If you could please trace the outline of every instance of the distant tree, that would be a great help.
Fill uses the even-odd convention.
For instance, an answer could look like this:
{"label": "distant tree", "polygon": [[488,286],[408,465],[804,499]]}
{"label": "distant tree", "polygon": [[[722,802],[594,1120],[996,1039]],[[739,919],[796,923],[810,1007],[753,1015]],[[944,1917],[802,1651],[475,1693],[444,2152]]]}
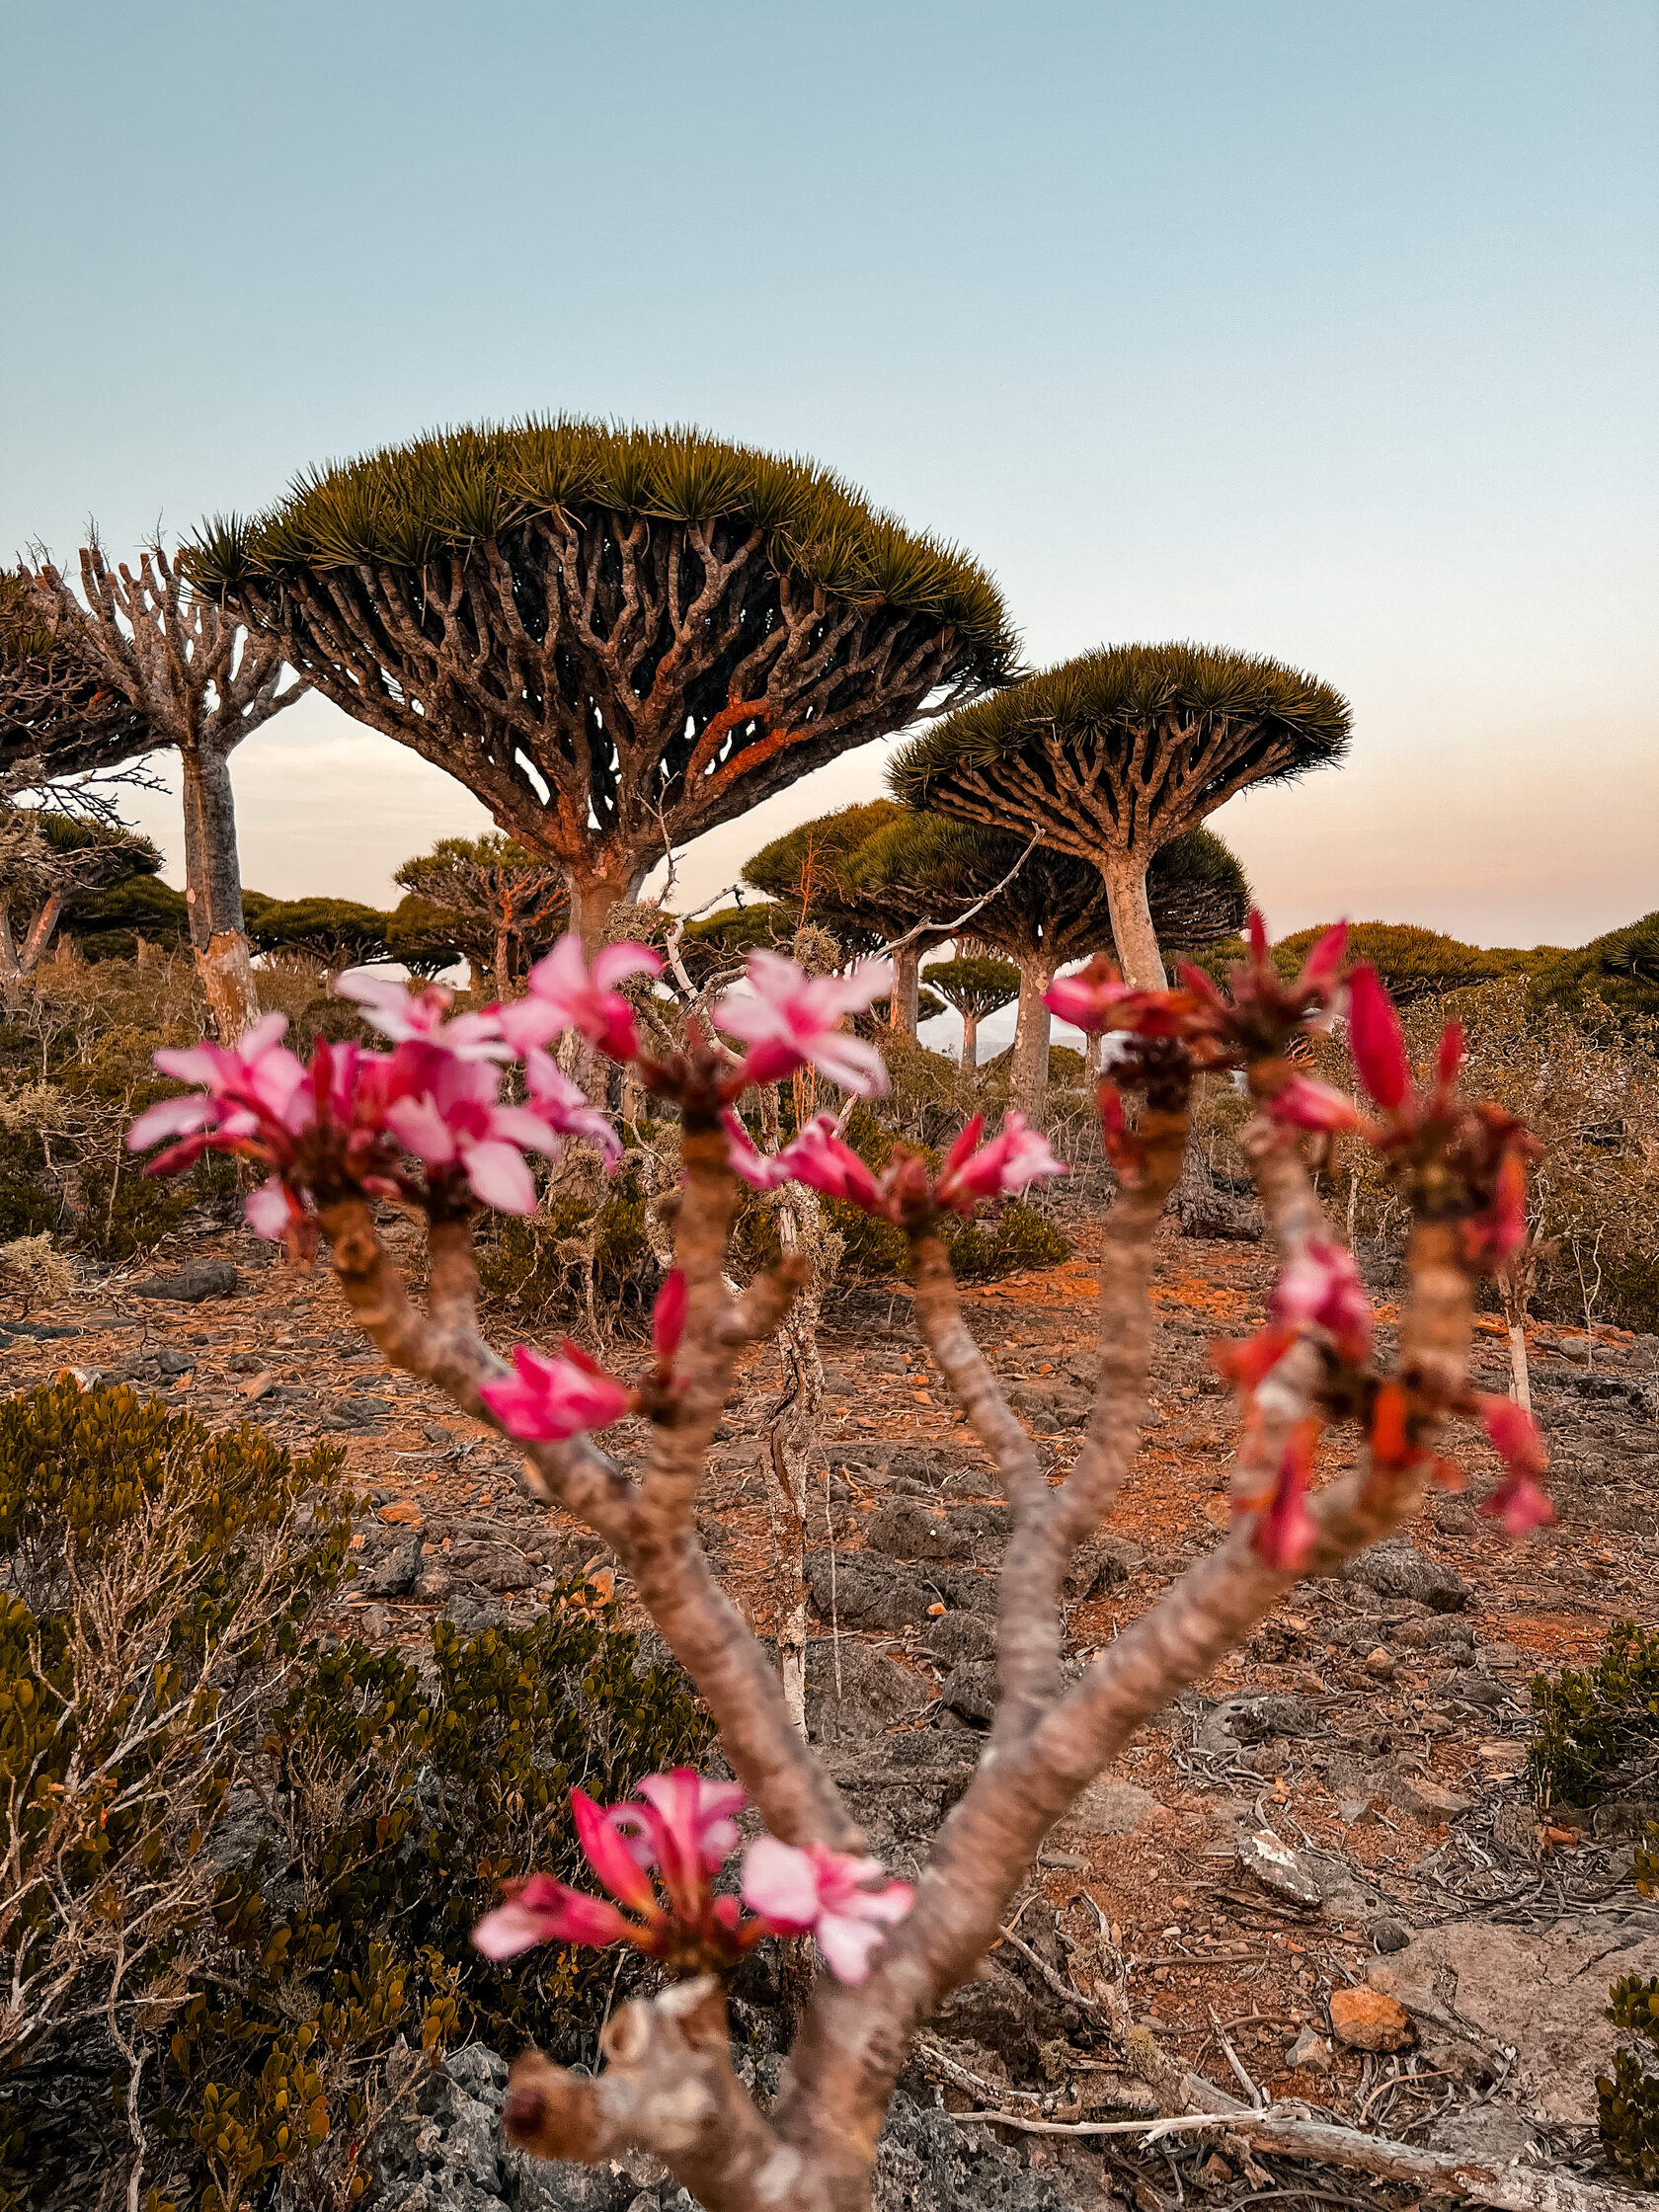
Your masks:
{"label": "distant tree", "polygon": [[[1031,1120],[1042,1118],[1052,1018],[1042,996],[1058,970],[1111,943],[1109,887],[1092,863],[1019,837],[931,815],[903,812],[859,848],[849,870],[851,896],[869,896],[900,919],[973,912],[965,930],[1019,965],[1021,980],[1012,1066],[1013,1094]],[[1248,887],[1236,860],[1218,836],[1199,830],[1159,850],[1147,884],[1154,914],[1181,949],[1237,929],[1248,907]]]}
{"label": "distant tree", "polygon": [[0,570],[0,778],[11,791],[49,779],[102,772],[148,750],[158,743],[143,712],[104,680],[93,664],[74,650],[74,640],[56,638],[37,610],[26,579],[18,573]]}
{"label": "distant tree", "polygon": [[694,985],[702,990],[718,976],[739,976],[748,952],[760,947],[787,953],[800,920],[799,908],[786,901],[758,900],[722,908],[687,922],[679,943],[679,957]]}
{"label": "distant tree", "polygon": [[314,961],[331,975],[356,965],[388,959],[390,915],[360,903],[320,897],[285,901],[246,891],[243,904],[250,937],[259,953],[284,954]]}
{"label": "distant tree", "polygon": [[[1349,924],[1347,945],[1350,964],[1365,962],[1375,967],[1396,1001],[1401,1004],[1516,975],[1528,975],[1551,955],[1552,947],[1533,951],[1481,948],[1421,926],[1371,921]],[[1279,941],[1274,948],[1274,960],[1286,977],[1295,976],[1311,945],[1330,925],[1322,923],[1319,928],[1300,931]],[[1237,957],[1243,957],[1242,939]]]}
{"label": "distant tree", "polygon": [[456,934],[456,916],[452,911],[416,893],[407,893],[387,919],[387,944],[389,955],[415,975],[431,981],[468,957]]}
{"label": "distant tree", "polygon": [[229,752],[303,692],[303,682],[278,691],[284,660],[279,642],[245,634],[239,620],[192,587],[158,544],[141,555],[136,576],[124,563],[112,572],[96,539],[79,553],[83,601],[49,562],[24,575],[32,607],[58,647],[69,652],[146,726],[145,748],[173,748],[181,757],[184,810],[186,896],[198,970],[220,1038],[230,1043],[259,1016],[259,1006],[243,913]]}
{"label": "distant tree", "polygon": [[189,909],[183,893],[166,884],[157,874],[136,874],[79,904],[61,924],[89,961],[117,958],[143,958],[147,946],[182,947],[189,944]]}
{"label": "distant tree", "polygon": [[489,832],[478,837],[441,837],[429,853],[410,859],[394,872],[394,881],[448,916],[450,934],[475,967],[492,971],[499,993],[509,992],[515,977],[543,953],[570,924],[571,900],[563,869],[544,862],[513,838]]}
{"label": "distant tree", "polygon": [[0,810],[0,984],[11,996],[22,980],[38,967],[62,917],[102,893],[133,877],[155,875],[162,857],[150,840],[130,830],[39,808]]}
{"label": "distant tree", "polygon": [[906,805],[1029,837],[1094,865],[1105,879],[1119,966],[1142,988],[1165,985],[1146,874],[1154,855],[1251,783],[1289,778],[1342,757],[1351,720],[1347,702],[1326,684],[1270,660],[1181,644],[1111,647],[1080,657],[957,711],[903,748],[890,768],[890,785]]}
{"label": "distant tree", "polygon": [[[873,954],[922,921],[949,917],[913,909],[912,904],[887,898],[885,879],[868,881],[858,873],[858,858],[873,837],[908,817],[908,811],[889,799],[843,808],[796,826],[753,855],[744,868],[744,880],[808,919],[826,925],[854,954]],[[890,1025],[913,1037],[919,1013],[919,972],[922,955],[948,940],[950,931],[943,928],[918,934],[894,954],[896,989],[887,1004]]]}
{"label": "distant tree", "polygon": [[1616,1022],[1622,1027],[1637,1019],[1659,1020],[1659,910],[1602,936],[1578,950],[1558,953],[1540,964],[1532,989],[1536,1006],[1558,1006],[1582,1018],[1590,1011],[1586,1001],[1594,999],[1611,1008]]}
{"label": "distant tree", "polygon": [[429,756],[479,796],[504,830],[567,871],[586,948],[596,950],[609,905],[631,899],[665,850],[736,816],[845,750],[903,728],[930,695],[963,700],[1008,676],[1016,650],[998,590],[983,568],[938,542],[908,532],[827,470],[682,431],[629,430],[567,418],[447,432],[307,475],[272,514],[212,521],[192,556],[197,580],[261,628],[303,675],[354,716]]}
{"label": "distant tree", "polygon": [[980,1021],[1017,999],[1021,980],[1019,967],[1013,962],[983,956],[960,956],[951,961],[931,964],[923,972],[924,981],[961,1016],[963,1023],[962,1066],[973,1069],[978,1060],[977,1035]]}

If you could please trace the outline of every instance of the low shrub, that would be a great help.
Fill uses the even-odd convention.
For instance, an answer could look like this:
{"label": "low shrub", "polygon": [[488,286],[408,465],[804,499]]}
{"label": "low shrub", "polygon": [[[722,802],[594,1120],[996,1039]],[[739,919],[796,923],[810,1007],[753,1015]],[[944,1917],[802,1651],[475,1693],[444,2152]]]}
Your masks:
{"label": "low shrub", "polygon": [[[1659,2190],[1659,2075],[1648,2072],[1638,2045],[1628,2045],[1616,2052],[1613,2076],[1598,2076],[1599,2128],[1605,2152],[1613,2170],[1647,2190]],[[1606,2016],[1620,2032],[1637,2036],[1659,2063],[1659,1977],[1645,1981],[1631,1975],[1612,1985]]]}
{"label": "low shrub", "polygon": [[1583,1807],[1597,1803],[1632,1772],[1659,1762],[1659,1630],[1645,1631],[1630,1620],[1614,1624],[1601,1658],[1592,1669],[1564,1669],[1556,1677],[1535,1676],[1530,1688],[1538,1728],[1529,1752],[1529,1773],[1536,1800],[1542,1811],[1557,1801]]}
{"label": "low shrub", "polygon": [[498,1970],[467,1938],[506,1874],[577,1864],[563,1799],[574,1782],[615,1799],[648,1771],[704,1757],[708,1733],[676,1669],[645,1664],[637,1641],[573,1587],[536,1622],[465,1638],[440,1620],[420,1663],[322,1633],[320,1612],[351,1571],[351,1512],[332,1446],[296,1462],[251,1426],[220,1436],[124,1388],[81,1392],[68,1381],[0,1406],[0,1845],[10,1855],[21,1908],[0,1936],[0,1963],[12,2001],[0,2018],[0,2207],[59,2212],[120,2193],[139,2161],[140,2200],[153,2212],[352,2205],[366,2194],[373,2130],[417,2085],[409,2054],[479,2034],[513,2049],[526,2039],[592,2061],[610,1975],[597,1953],[541,1952],[533,1972]]}

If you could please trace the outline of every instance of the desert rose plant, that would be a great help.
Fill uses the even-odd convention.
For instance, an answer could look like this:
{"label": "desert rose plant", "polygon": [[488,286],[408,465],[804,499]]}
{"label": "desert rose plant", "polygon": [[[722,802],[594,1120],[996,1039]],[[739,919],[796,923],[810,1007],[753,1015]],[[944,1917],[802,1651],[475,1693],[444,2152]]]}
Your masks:
{"label": "desert rose plant", "polygon": [[[613,2015],[598,2076],[566,2072],[532,2051],[516,2061],[504,2120],[514,2142],[545,2157],[600,2162],[635,2146],[656,2154],[711,2212],[850,2212],[866,2204],[882,2118],[916,2032],[987,1952],[1048,1831],[1142,1723],[1241,1642],[1302,1574],[1325,1574],[1412,1518],[1430,1485],[1461,1483],[1442,1437],[1455,1418],[1482,1423],[1506,1468],[1484,1507],[1517,1534],[1548,1518],[1539,1432],[1519,1406],[1473,1394],[1467,1381],[1473,1285],[1522,1244],[1529,1136],[1510,1116],[1459,1099],[1460,1036],[1448,1031],[1431,1070],[1413,1070],[1391,1003],[1371,970],[1345,971],[1343,931],[1330,931],[1287,985],[1253,915],[1247,953],[1224,993],[1190,969],[1177,989],[1132,989],[1103,960],[1052,986],[1054,1011],[1115,1044],[1100,1110],[1119,1184],[1101,1263],[1098,1387],[1087,1433],[1068,1474],[1051,1483],[966,1326],[940,1231],[942,1220],[1062,1168],[1015,1114],[989,1142],[973,1123],[938,1169],[901,1146],[877,1176],[823,1116],[774,1154],[756,1152],[737,1112],[746,1091],[811,1066],[854,1099],[884,1094],[881,1056],[841,1024],[891,988],[882,965],[815,979],[768,951],[670,1051],[646,1050],[619,982],[660,971],[655,952],[613,945],[589,966],[575,937],[562,941],[515,1003],[454,1018],[445,993],[363,980],[352,986],[389,1051],[318,1046],[306,1067],[266,1022],[239,1043],[160,1057],[195,1091],[151,1109],[131,1133],[135,1146],[172,1140],[153,1167],[165,1173],[214,1146],[260,1161],[270,1177],[249,1203],[254,1225],[304,1255],[325,1239],[343,1294],[383,1355],[520,1442],[527,1490],[585,1523],[611,1547],[718,1724],[733,1782],[676,1771],[610,1808],[575,1794],[571,1811],[597,1888],[585,1896],[529,1868],[476,1932],[495,1957],[544,1942],[634,1945],[664,1965],[666,1988]],[[726,1254],[740,1178],[765,1186],[790,1177],[875,1213],[908,1234],[918,1330],[997,1468],[1014,1516],[998,1589],[998,1705],[973,1781],[935,1836],[912,1892],[873,1861],[829,1776],[792,1721],[772,1662],[718,1584],[696,1535],[695,1506],[739,1354],[780,1327],[806,1272],[794,1255],[734,1294]],[[1138,1444],[1149,1351],[1152,1240],[1182,1160],[1195,1073],[1241,1068],[1257,1107],[1243,1139],[1278,1248],[1280,1273],[1265,1328],[1218,1354],[1241,1403],[1230,1533],[1073,1680],[1064,1676],[1060,1595],[1072,1554],[1108,1516]],[[651,1363],[632,1381],[607,1374],[575,1346],[500,1359],[478,1333],[472,1224],[481,1205],[526,1212],[535,1200],[526,1154],[581,1136],[614,1155],[615,1136],[547,1055],[572,1030],[679,1114],[683,1163],[673,1270],[658,1300]],[[1357,1269],[1320,1210],[1303,1155],[1305,1134],[1341,1128],[1375,1146],[1415,1220],[1396,1363],[1382,1373]],[[823,1962],[778,2096],[762,2111],[733,2071],[724,1978],[756,1941],[811,1934]],[[1344,1011],[1369,1111],[1308,1079],[1291,1057],[1301,1035]],[[419,1310],[376,1234],[381,1200],[425,1219],[431,1292]],[[642,1465],[619,1465],[592,1436],[631,1411],[650,1428]],[[1315,1483],[1321,1432],[1348,1427],[1365,1447],[1355,1470]],[[746,1801],[763,1824],[729,1878]],[[522,1101],[505,1090],[512,1062],[522,1064]]]}

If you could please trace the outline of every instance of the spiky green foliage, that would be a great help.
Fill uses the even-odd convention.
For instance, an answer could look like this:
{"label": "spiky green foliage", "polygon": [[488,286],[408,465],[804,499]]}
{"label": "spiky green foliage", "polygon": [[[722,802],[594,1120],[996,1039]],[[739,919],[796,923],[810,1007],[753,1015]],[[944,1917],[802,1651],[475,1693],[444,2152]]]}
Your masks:
{"label": "spiky green foliage", "polygon": [[1530,1687],[1537,1728],[1529,1753],[1529,1771],[1536,1799],[1542,1810],[1557,1802],[1587,1807],[1600,1801],[1624,1767],[1652,1768],[1659,1759],[1659,1631],[1648,1632],[1628,1620],[1614,1623],[1602,1655],[1593,1668],[1562,1670],[1556,1677],[1535,1676]]}
{"label": "spiky green foliage", "polygon": [[508,970],[495,976],[501,990],[547,951],[570,925],[571,902],[562,872],[510,836],[494,832],[472,837],[440,837],[428,852],[410,858],[394,872],[394,880],[433,913],[423,924],[431,936],[446,940],[477,969]]}
{"label": "spiky green foliage", "polygon": [[890,787],[906,804],[999,828],[1018,829],[1082,857],[1151,852],[1252,782],[1282,780],[1340,758],[1349,741],[1350,709],[1341,695],[1324,682],[1270,659],[1182,643],[1102,647],[956,711],[902,749],[889,769]]}
{"label": "spiky green foliage", "polygon": [[163,857],[150,839],[131,830],[87,817],[65,815],[39,808],[0,808],[0,891],[16,937],[23,941],[25,966],[38,959],[60,915],[69,915],[98,897],[135,878],[155,877]]}
{"label": "spiky green foliage", "polygon": [[391,957],[409,968],[412,974],[431,980],[468,957],[458,939],[454,911],[415,893],[408,893],[387,919],[387,946]]}
{"label": "spiky green foliage", "polygon": [[333,971],[389,957],[390,914],[357,902],[326,898],[279,900],[244,890],[243,905],[247,932],[254,947],[262,953],[284,954],[312,960]]}
{"label": "spiky green foliage", "polygon": [[372,564],[419,570],[440,552],[499,540],[527,515],[601,511],[693,525],[733,519],[764,533],[769,560],[839,598],[883,600],[896,608],[951,622],[969,639],[984,681],[1004,679],[1017,651],[1000,594],[984,567],[952,546],[908,529],[833,472],[812,461],[734,444],[685,426],[632,429],[565,416],[531,417],[516,423],[445,431],[297,476],[285,501],[259,517],[218,516],[204,526],[192,557],[192,574],[216,594],[254,576],[293,577],[307,570]]}
{"label": "spiky green foliage", "polygon": [[1533,990],[1536,1004],[1560,1006],[1582,1018],[1605,1019],[1599,1007],[1611,1009],[1614,1019],[1620,1024],[1659,1019],[1659,910],[1573,951],[1560,953],[1540,968]]}
{"label": "spiky green foliage", "polygon": [[978,1021],[1013,1002],[1018,996],[1021,976],[1017,965],[990,957],[971,956],[928,965],[922,972],[923,979],[951,1007],[966,1018]]}
{"label": "spiky green foliage", "polygon": [[[801,824],[771,841],[745,864],[744,881],[786,906],[793,914],[829,928],[855,953],[870,953],[922,916],[886,901],[882,886],[867,884],[859,875],[858,858],[873,836],[906,818],[906,810],[893,801],[882,799],[840,809]],[[925,940],[928,947],[943,940],[936,935]]]}
{"label": "spiky green foliage", "polygon": [[1647,2072],[1639,2045],[1646,2044],[1649,2060],[1659,2060],[1659,1977],[1644,1980],[1632,1974],[1612,1984],[1606,2017],[1621,2033],[1638,2037],[1639,2041],[1616,2052],[1613,2076],[1598,2076],[1599,2131],[1611,2168],[1645,2190],[1659,2191],[1659,2076]]}
{"label": "spiky green foliage", "polygon": [[680,942],[680,959],[693,983],[701,989],[717,977],[741,971],[748,953],[758,948],[788,953],[793,936],[800,923],[800,909],[788,901],[770,900],[724,908],[687,923]]}
{"label": "spiky green foliage", "polygon": [[[848,867],[852,899],[867,897],[907,924],[922,918],[954,918],[990,893],[964,929],[1020,961],[1041,955],[1062,965],[1111,947],[1113,941],[1105,881],[1091,862],[1013,834],[904,810],[858,848]],[[1235,857],[1217,835],[1201,829],[1159,849],[1148,873],[1147,889],[1153,923],[1162,944],[1179,951],[1235,931],[1248,908],[1249,888]]]}
{"label": "spiky green foliage", "polygon": [[[1551,949],[1481,948],[1422,926],[1370,921],[1349,924],[1347,950],[1350,966],[1366,962],[1375,967],[1396,1001],[1406,1004],[1418,998],[1472,988],[1505,977],[1532,974]],[[1297,974],[1313,943],[1332,925],[1322,924],[1315,928],[1298,931],[1278,941],[1273,948],[1275,963],[1287,977]],[[1241,940],[1237,957],[1244,957]]]}
{"label": "spiky green foliage", "polygon": [[303,477],[268,515],[208,523],[192,556],[192,576],[276,642],[301,675],[347,710],[455,773],[516,836],[567,869],[595,919],[617,896],[629,901],[663,848],[727,821],[850,748],[902,728],[930,694],[968,697],[1010,676],[1015,648],[995,583],[960,551],[907,530],[818,464],[759,453],[684,430],[626,430],[564,418],[434,434]]}
{"label": "spiky green foliage", "polygon": [[183,944],[189,937],[189,908],[183,893],[166,884],[157,874],[140,874],[91,898],[70,917],[69,932],[89,959],[131,958],[136,951],[138,937],[164,944]]}
{"label": "spiky green foliage", "polygon": [[55,640],[40,619],[21,575],[0,569],[0,775],[38,759],[44,776],[62,776],[108,770],[151,749],[155,741],[145,717],[104,683],[66,640]]}

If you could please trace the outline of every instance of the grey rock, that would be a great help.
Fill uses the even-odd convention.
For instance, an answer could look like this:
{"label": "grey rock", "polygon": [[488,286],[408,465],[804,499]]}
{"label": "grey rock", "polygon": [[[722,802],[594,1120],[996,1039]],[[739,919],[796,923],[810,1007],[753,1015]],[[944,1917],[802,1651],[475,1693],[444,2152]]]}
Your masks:
{"label": "grey rock", "polygon": [[178,1376],[193,1372],[198,1364],[198,1355],[193,1351],[188,1352],[169,1346],[162,1346],[156,1354],[156,1365],[163,1376]]}
{"label": "grey rock", "polygon": [[1412,1932],[1402,1921],[1389,1917],[1382,1917],[1372,1923],[1368,1930],[1377,1952],[1385,1955],[1404,1950],[1412,1938]]}
{"label": "grey rock", "polygon": [[1411,1817],[1448,1822],[1470,1810],[1470,1801],[1431,1777],[1413,1775],[1401,1768],[1386,1770],[1384,1778],[1385,1794],[1390,1805]]}
{"label": "grey rock", "polygon": [[1286,2052],[1286,2064],[1294,2071],[1328,2073],[1332,2070],[1333,2056],[1331,2042],[1310,2026],[1303,2028]]}
{"label": "grey rock", "polygon": [[380,1554],[359,1581],[359,1588],[372,1597],[397,1597],[407,1595],[421,1578],[423,1563],[421,1538],[417,1535],[404,1541],[380,1547]]}
{"label": "grey rock", "polygon": [[242,1276],[232,1263],[219,1260],[202,1260],[190,1263],[172,1274],[159,1275],[133,1287],[136,1296],[194,1304],[212,1299],[235,1296],[242,1287]]}
{"label": "grey rock", "polygon": [[1063,1818],[1061,1827],[1095,1836],[1122,1836],[1134,1834],[1159,1821],[1164,1811],[1161,1803],[1152,1793],[1138,1784],[1101,1777],[1087,1786]]}
{"label": "grey rock", "polygon": [[1471,2161],[1479,2161],[1500,2167],[1536,2158],[1543,2148],[1543,2137],[1522,2114],[1509,2107],[1490,2104],[1477,2104],[1451,2110],[1430,2127],[1427,2138],[1429,2146]]}
{"label": "grey rock", "polygon": [[478,1634],[489,1628],[498,1628],[507,1624],[509,1617],[506,1608],[463,1591],[450,1596],[445,1610],[448,1617],[459,1633],[466,1635]]}
{"label": "grey rock", "polygon": [[1008,1390],[1008,1400],[1013,1410],[1040,1427],[1055,1429],[1075,1429],[1086,1425],[1092,1402],[1089,1392],[1062,1383],[1057,1386],[1037,1382],[1018,1385]]}
{"label": "grey rock", "polygon": [[915,1625],[927,1618],[929,1605],[943,1598],[944,1592],[931,1586],[920,1569],[902,1566],[881,1554],[865,1551],[831,1554],[824,1548],[808,1553],[806,1563],[808,1579],[817,1613],[826,1620],[833,1619],[843,1627],[894,1629]]}
{"label": "grey rock", "polygon": [[[375,2202],[385,2212],[622,2212],[639,2195],[649,2162],[585,2167],[531,2159],[509,2148],[500,2134],[500,2118],[509,2073],[507,2060],[482,2045],[457,2051],[420,2082],[411,2108],[402,2105],[374,2135],[371,2158],[381,2191]],[[407,2064],[421,2064],[410,2054],[402,2054]],[[655,2208],[661,2200],[653,2193],[647,2200]]]}
{"label": "grey rock", "polygon": [[988,1724],[993,1715],[997,1699],[996,1669],[992,1662],[969,1662],[956,1667],[941,1688],[940,1698],[946,1707],[971,1722]]}
{"label": "grey rock", "polygon": [[1126,1582],[1144,1565],[1146,1556],[1143,1547],[1126,1539],[1097,1538],[1082,1545],[1074,1555],[1064,1582],[1064,1595],[1070,1602],[1084,1602]]}
{"label": "grey rock", "polygon": [[983,1614],[955,1610],[929,1621],[926,1632],[926,1649],[931,1657],[950,1668],[968,1662],[991,1660],[994,1656],[996,1645],[994,1627]]}
{"label": "grey rock", "polygon": [[1441,1613],[1462,1611],[1471,1603],[1473,1592],[1462,1576],[1447,1563],[1427,1557],[1405,1539],[1394,1539],[1374,1546],[1343,1569],[1343,1580],[1360,1585],[1385,1598],[1411,1598]]}
{"label": "grey rock", "polygon": [[865,1547],[900,1560],[948,1560],[961,1556],[961,1541],[950,1517],[930,1508],[920,1500],[905,1496],[892,1498],[876,1510],[864,1529]]}
{"label": "grey rock", "polygon": [[542,1579],[544,1569],[530,1564],[519,1550],[510,1544],[476,1539],[465,1539],[452,1542],[447,1557],[448,1568],[455,1575],[498,1594],[532,1588]]}
{"label": "grey rock", "polygon": [[440,1424],[434,1422],[425,1422],[423,1426],[423,1434],[428,1441],[435,1446],[446,1446],[454,1441],[453,1432]]}
{"label": "grey rock", "polygon": [[892,1723],[922,1710],[931,1700],[930,1685],[889,1657],[852,1638],[839,1638],[838,1667],[834,1639],[821,1638],[809,1644],[807,1654],[807,1717],[809,1738],[824,1744],[867,1743]]}
{"label": "grey rock", "polygon": [[921,2107],[902,2094],[892,2101],[878,2149],[874,2193],[875,2212],[1063,2212],[1075,2198],[1059,2194],[1052,2183],[1030,2170],[1021,2151],[998,2143],[988,2128],[961,2128],[945,2110]]}
{"label": "grey rock", "polygon": [[1312,1872],[1302,1862],[1301,1856],[1269,1829],[1240,1832],[1235,1851],[1240,1867],[1276,1895],[1309,1910],[1322,1902],[1321,1886]]}

